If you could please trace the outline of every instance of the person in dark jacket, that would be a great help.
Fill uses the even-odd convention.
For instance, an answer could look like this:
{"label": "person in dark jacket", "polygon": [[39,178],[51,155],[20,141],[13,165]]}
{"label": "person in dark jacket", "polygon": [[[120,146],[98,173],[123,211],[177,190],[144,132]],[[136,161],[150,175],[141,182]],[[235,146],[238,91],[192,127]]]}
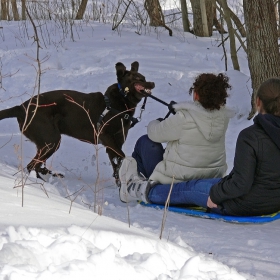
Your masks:
{"label": "person in dark jacket", "polygon": [[[256,95],[256,105],[258,113],[254,119],[254,124],[240,132],[237,141],[233,168],[229,175],[222,178],[194,180],[172,184],[158,185],[146,184],[145,188],[138,187],[137,183],[126,190],[130,200],[141,200],[148,203],[165,204],[171,187],[170,205],[191,204],[210,208],[212,212],[228,215],[241,216],[254,216],[274,213],[280,210],[280,79],[276,78],[271,78],[261,84]],[[122,166],[136,166],[132,158],[125,158],[119,173],[124,173],[129,170],[125,175],[128,180],[133,175],[134,183],[137,175],[137,170],[130,168],[125,168]],[[139,178],[139,182],[144,179]]]}

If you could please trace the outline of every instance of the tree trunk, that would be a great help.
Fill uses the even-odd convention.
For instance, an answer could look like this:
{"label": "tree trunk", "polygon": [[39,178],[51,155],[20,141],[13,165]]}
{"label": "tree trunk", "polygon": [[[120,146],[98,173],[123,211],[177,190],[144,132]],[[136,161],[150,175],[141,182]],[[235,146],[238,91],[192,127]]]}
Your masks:
{"label": "tree trunk", "polygon": [[231,20],[230,15],[230,13],[226,0],[221,0],[219,1],[224,12],[224,18],[227,24],[228,28],[230,43],[230,47],[231,57],[233,65],[234,70],[236,70],[240,71],[237,54],[235,40],[235,36],[234,31]]}
{"label": "tree trunk", "polygon": [[200,5],[201,15],[202,23],[203,37],[209,37],[208,23],[206,11],[206,7],[205,0],[200,0]]}
{"label": "tree trunk", "polygon": [[280,4],[278,0],[277,2],[276,6],[277,5],[278,19],[279,21],[280,15]]}
{"label": "tree trunk", "polygon": [[182,16],[182,20],[184,31],[185,32],[190,32],[190,27],[189,23],[188,14],[186,0],[181,0],[181,6]]}
{"label": "tree trunk", "polygon": [[[212,1],[210,0],[199,0],[201,1],[195,0],[191,0],[191,4],[193,13],[193,33],[197,36],[203,37],[204,35],[208,33],[207,37],[212,35],[213,20],[214,16],[213,15],[213,11],[212,6],[213,8]],[[206,23],[204,18],[204,24],[203,23],[203,17],[205,17],[205,13],[207,18]],[[203,10],[205,6],[205,11],[203,11]],[[206,31],[206,27],[207,25],[207,29]],[[203,27],[203,25],[204,26],[204,30]],[[199,4],[201,3],[202,5]]]}
{"label": "tree trunk", "polygon": [[172,30],[168,27],[166,26],[164,16],[160,5],[159,0],[145,0],[144,5],[145,8],[149,16],[150,20],[150,26],[161,27],[159,26],[164,27],[169,31],[169,35],[172,36]]}
{"label": "tree trunk", "polygon": [[150,19],[150,26],[154,26],[157,27],[162,26],[162,20],[160,11],[161,9],[160,4],[158,0],[146,0],[145,3],[145,9],[146,9]]}
{"label": "tree trunk", "polygon": [[277,19],[278,19],[277,23],[278,37],[280,37],[280,26],[279,22],[280,16],[280,4],[278,0],[275,4],[277,8]]}
{"label": "tree trunk", "polygon": [[11,0],[12,9],[13,15],[15,21],[19,21],[20,19],[19,20],[19,15],[17,7],[16,0]]}
{"label": "tree trunk", "polygon": [[213,27],[214,15],[213,4],[211,0],[205,0],[206,14],[207,18],[208,34],[210,36],[212,36],[213,32]]}
{"label": "tree trunk", "polygon": [[26,0],[22,0],[22,20],[26,20]]}
{"label": "tree trunk", "polygon": [[200,2],[196,0],[191,0],[191,4],[193,13],[193,31],[196,36],[203,36],[202,20],[201,15]]}
{"label": "tree trunk", "polygon": [[88,1],[89,0],[82,0],[77,13],[75,20],[79,20],[83,19],[84,14],[85,12]]}
{"label": "tree trunk", "polygon": [[261,83],[272,77],[280,77],[280,57],[278,43],[276,20],[273,0],[250,0],[252,1],[243,0],[244,16],[247,32],[247,46],[248,62],[251,78],[253,92],[252,97],[252,109],[248,119],[252,118],[256,111],[254,101],[256,92]]}
{"label": "tree trunk", "polygon": [[10,4],[10,0],[6,0],[7,13],[7,17],[9,18],[7,18],[10,22],[11,18],[9,11]]}
{"label": "tree trunk", "polygon": [[1,0],[1,20],[7,20],[8,18],[8,9],[7,4],[8,6],[8,1],[6,0]]}

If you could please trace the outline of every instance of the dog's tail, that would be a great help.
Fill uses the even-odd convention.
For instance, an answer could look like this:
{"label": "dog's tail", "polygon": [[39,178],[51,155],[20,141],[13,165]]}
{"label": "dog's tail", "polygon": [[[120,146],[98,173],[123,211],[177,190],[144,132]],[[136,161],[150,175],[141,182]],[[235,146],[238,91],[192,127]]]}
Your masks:
{"label": "dog's tail", "polygon": [[22,112],[21,111],[21,107],[19,106],[14,106],[14,107],[0,111],[0,120],[8,118],[16,118],[20,117]]}

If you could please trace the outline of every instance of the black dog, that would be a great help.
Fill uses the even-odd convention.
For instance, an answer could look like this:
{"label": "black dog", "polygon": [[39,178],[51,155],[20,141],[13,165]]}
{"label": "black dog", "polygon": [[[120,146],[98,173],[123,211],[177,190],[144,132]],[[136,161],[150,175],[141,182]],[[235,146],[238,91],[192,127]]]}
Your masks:
{"label": "black dog", "polygon": [[126,70],[125,66],[120,62],[116,64],[116,72],[118,83],[109,86],[104,95],[100,92],[90,93],[88,94],[70,90],[58,90],[46,92],[36,96],[28,100],[22,104],[5,110],[0,111],[0,119],[11,118],[16,117],[18,121],[21,132],[37,145],[37,152],[35,156],[27,166],[28,172],[35,170],[38,178],[40,177],[39,173],[43,174],[52,173],[47,168],[42,166],[46,161],[59,147],[61,139],[61,133],[89,143],[96,144],[101,143],[105,146],[114,171],[114,175],[117,181],[117,170],[122,158],[125,156],[122,150],[122,146],[125,140],[132,121],[136,106],[144,96],[143,91],[150,94],[155,85],[153,82],[146,82],[145,77],[138,72],[139,62],[132,62],[130,71]]}

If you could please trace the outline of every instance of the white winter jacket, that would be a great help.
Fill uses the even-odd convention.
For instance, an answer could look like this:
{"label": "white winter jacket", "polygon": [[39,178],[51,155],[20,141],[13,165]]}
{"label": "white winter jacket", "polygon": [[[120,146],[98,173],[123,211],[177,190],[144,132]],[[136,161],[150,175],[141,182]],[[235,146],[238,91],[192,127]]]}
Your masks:
{"label": "white winter jacket", "polygon": [[198,101],[193,102],[187,102],[175,104],[174,107],[176,114],[162,121],[155,120],[149,123],[148,128],[148,137],[153,141],[162,143],[168,141],[162,161],[158,163],[154,171],[149,178],[162,184],[167,184],[172,182],[172,178],[174,175],[174,182],[187,181],[192,179],[207,178],[216,178],[223,177],[227,170],[225,146],[225,135],[228,125],[229,119],[235,115],[233,111],[223,107],[218,110],[205,110]]}

